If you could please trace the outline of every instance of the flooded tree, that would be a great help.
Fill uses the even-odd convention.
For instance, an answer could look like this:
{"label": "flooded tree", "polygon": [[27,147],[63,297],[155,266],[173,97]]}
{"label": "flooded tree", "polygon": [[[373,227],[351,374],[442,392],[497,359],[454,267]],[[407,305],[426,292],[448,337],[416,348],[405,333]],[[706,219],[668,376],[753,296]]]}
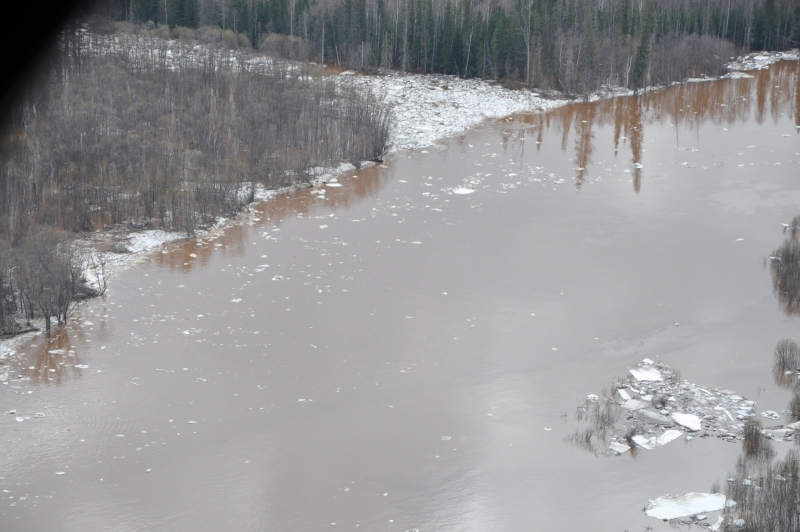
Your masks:
{"label": "flooded tree", "polygon": [[774,351],[773,376],[777,385],[786,388],[790,388],[797,382],[796,378],[798,370],[800,370],[800,346],[794,339],[783,339],[779,341]]}
{"label": "flooded tree", "polygon": [[726,498],[735,501],[735,505],[726,506],[724,513],[726,520],[734,529],[749,532],[773,531],[778,532],[788,532],[800,529],[800,454],[797,449],[790,449],[782,460],[749,460],[743,456],[738,459],[734,473],[729,476],[725,491]]}
{"label": "flooded tree", "polygon": [[800,314],[800,242],[798,242],[798,234],[800,230],[800,216],[796,216],[783,230],[787,235],[783,244],[772,252],[769,258],[769,264],[772,277],[773,289],[778,300],[781,308],[786,314],[792,316]]}

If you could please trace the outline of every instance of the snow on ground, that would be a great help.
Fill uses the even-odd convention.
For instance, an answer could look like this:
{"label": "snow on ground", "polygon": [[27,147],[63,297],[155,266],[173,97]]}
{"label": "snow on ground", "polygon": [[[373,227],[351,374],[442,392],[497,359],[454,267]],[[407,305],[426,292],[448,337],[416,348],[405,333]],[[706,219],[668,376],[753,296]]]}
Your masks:
{"label": "snow on ground", "polygon": [[796,49],[780,52],[753,52],[737,58],[725,66],[735,75],[729,77],[736,77],[735,72],[744,72],[748,70],[760,70],[770,67],[768,66],[782,60],[800,60],[800,50]]}
{"label": "snow on ground", "polygon": [[349,70],[339,76],[352,79],[353,84],[373,91],[375,95],[392,109],[394,120],[391,131],[392,151],[426,147],[442,139],[464,131],[489,118],[501,118],[515,113],[545,111],[565,104],[569,101],[548,99],[528,90],[511,90],[480,79],[463,79],[456,76],[433,74],[425,75],[394,72],[376,76],[358,76]]}

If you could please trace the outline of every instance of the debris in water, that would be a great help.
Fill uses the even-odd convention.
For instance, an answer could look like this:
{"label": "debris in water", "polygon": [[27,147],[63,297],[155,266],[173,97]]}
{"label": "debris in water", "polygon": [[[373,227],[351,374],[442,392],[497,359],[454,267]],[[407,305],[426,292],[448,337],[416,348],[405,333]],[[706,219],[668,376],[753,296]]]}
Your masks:
{"label": "debris in water", "polygon": [[671,416],[674,421],[678,424],[692,431],[700,431],[702,428],[702,424],[700,419],[696,415],[683,413],[672,413]]}
{"label": "debris in water", "polygon": [[639,381],[662,381],[663,379],[661,374],[657,368],[641,368],[633,369],[629,370],[632,375]]}
{"label": "debris in water", "polygon": [[638,446],[646,449],[651,450],[656,447],[656,440],[654,437],[648,438],[639,434],[632,436],[631,440]]}
{"label": "debris in water", "polygon": [[[743,441],[745,433],[745,421],[756,416],[756,403],[725,389],[698,386],[680,378],[680,373],[665,364],[646,359],[630,370],[628,376],[614,382],[610,392],[604,391],[598,396],[590,394],[584,398],[576,412],[577,421],[588,424],[565,437],[564,441],[596,454],[620,454],[624,448],[635,446],[650,449],[667,444],[685,435],[686,441],[691,441],[695,436],[706,437],[713,435],[730,442]],[[793,441],[796,433],[800,433],[800,421],[796,427],[779,425],[765,429],[765,438]]]}
{"label": "debris in water", "polygon": [[451,191],[455,194],[464,195],[471,194],[475,192],[475,190],[461,187],[457,187],[459,188],[455,188]]}
{"label": "debris in water", "polygon": [[673,519],[695,515],[701,513],[721,510],[725,507],[726,499],[724,494],[699,493],[691,492],[686,494],[674,497],[666,496],[661,497],[649,502],[645,510],[645,515],[667,521]]}
{"label": "debris in water", "polygon": [[622,453],[630,450],[630,446],[617,442],[612,442],[609,446],[609,448],[613,451],[617,453]]}
{"label": "debris in water", "polygon": [[441,441],[447,441],[452,439],[452,437],[448,436],[441,436]]}
{"label": "debris in water", "polygon": [[683,431],[672,429],[666,431],[656,438],[656,443],[663,446],[670,442],[676,440],[685,433],[681,432]]}

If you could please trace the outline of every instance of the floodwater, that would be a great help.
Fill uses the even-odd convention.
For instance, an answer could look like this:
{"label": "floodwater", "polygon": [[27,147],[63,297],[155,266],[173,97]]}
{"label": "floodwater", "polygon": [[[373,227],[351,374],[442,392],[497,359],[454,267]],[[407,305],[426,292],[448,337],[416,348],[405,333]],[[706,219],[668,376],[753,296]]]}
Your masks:
{"label": "floodwater", "polygon": [[577,426],[574,408],[644,357],[672,364],[691,382],[730,389],[758,402],[757,411],[785,409],[790,393],[772,382],[772,352],[779,339],[797,335],[797,317],[785,314],[773,291],[767,256],[783,242],[782,225],[800,213],[800,99],[797,63],[780,63],[750,78],[688,84],[639,97],[570,105],[546,114],[518,116],[486,125],[432,149],[396,155],[383,164],[340,179],[342,187],[328,187],[325,199],[305,190],[257,205],[252,216],[203,241],[173,243],[112,280],[107,296],[79,306],[72,321],[50,343],[41,335],[14,360],[9,384],[0,387],[1,411],[18,410],[1,418],[0,531],[292,530],[453,531],[589,530],[671,530],[668,524],[643,516],[642,507],[656,496],[708,490],[732,470],[740,447],[711,437],[621,456],[594,456],[562,442]]}

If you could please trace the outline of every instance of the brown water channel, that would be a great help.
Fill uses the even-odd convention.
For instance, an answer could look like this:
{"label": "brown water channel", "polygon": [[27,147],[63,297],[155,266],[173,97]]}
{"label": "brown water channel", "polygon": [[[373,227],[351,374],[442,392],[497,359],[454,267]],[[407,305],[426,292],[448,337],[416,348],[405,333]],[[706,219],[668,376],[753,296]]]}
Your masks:
{"label": "brown water channel", "polygon": [[[797,63],[781,63],[748,79],[689,84],[642,96],[567,106],[547,114],[520,116],[490,124],[427,151],[397,154],[384,166],[365,169],[327,189],[325,200],[305,190],[257,205],[256,213],[211,239],[173,244],[113,279],[108,295],[80,306],[73,321],[49,343],[42,335],[21,352],[0,395],[3,412],[14,408],[29,421],[1,415],[0,531],[143,531],[309,531],[347,529],[402,531],[638,530],[647,524],[668,531],[669,525],[644,516],[642,506],[661,494],[706,491],[732,469],[740,446],[712,438],[678,441],[652,451],[606,458],[583,452],[561,441],[577,427],[574,407],[645,357],[675,365],[690,382],[731,389],[758,402],[757,410],[784,410],[790,395],[772,382],[772,352],[778,340],[798,334],[797,319],[781,313],[764,260],[783,240],[781,225],[800,213],[800,96]],[[476,190],[470,194],[451,194],[457,186]]]}

